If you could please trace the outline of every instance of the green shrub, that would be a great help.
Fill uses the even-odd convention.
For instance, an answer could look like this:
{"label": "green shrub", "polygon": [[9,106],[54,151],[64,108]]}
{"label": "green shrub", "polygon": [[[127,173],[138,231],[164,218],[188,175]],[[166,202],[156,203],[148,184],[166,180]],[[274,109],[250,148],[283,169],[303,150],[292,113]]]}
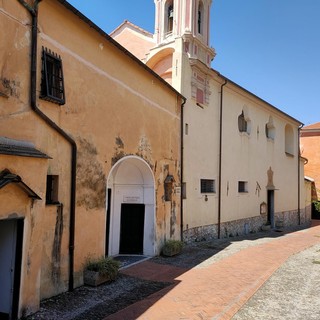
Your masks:
{"label": "green shrub", "polygon": [[320,201],[313,201],[314,206],[317,212],[320,212]]}
{"label": "green shrub", "polygon": [[120,262],[110,257],[103,257],[103,256],[99,258],[89,258],[86,263],[85,265],[85,269],[92,271],[99,272],[99,274],[104,275],[108,275],[111,280],[114,280],[117,276],[119,270],[120,264]]}
{"label": "green shrub", "polygon": [[180,253],[183,247],[183,242],[179,240],[175,240],[171,239],[166,241],[162,249],[162,253],[165,255],[170,255],[168,256],[174,255]]}

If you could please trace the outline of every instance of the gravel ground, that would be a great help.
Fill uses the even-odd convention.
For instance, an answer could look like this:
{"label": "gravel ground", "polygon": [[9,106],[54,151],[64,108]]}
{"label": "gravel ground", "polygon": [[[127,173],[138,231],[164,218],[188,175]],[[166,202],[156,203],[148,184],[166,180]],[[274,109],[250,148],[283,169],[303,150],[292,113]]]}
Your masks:
{"label": "gravel ground", "polygon": [[[233,320],[268,319],[320,319],[320,277],[320,246],[311,248],[291,257],[249,301],[234,317]],[[102,285],[96,288],[85,286],[76,289],[72,292],[68,292],[44,301],[41,304],[40,311],[24,319],[28,320],[99,320],[124,308],[129,305],[145,298],[151,294],[166,287],[170,283],[148,281],[121,274],[115,282]],[[256,234],[252,234],[242,237],[200,242],[185,246],[182,253],[178,256],[167,258],[161,256],[152,258],[150,261],[163,264],[168,264],[189,269],[194,267],[201,268],[220,260],[239,251],[252,246],[271,241],[280,236],[291,236],[278,232],[262,232]]]}
{"label": "gravel ground", "polygon": [[268,320],[302,319],[311,320],[320,320],[320,245],[316,245],[290,257],[270,278],[243,307],[231,320],[255,320],[259,319]]}
{"label": "gravel ground", "polygon": [[124,308],[129,305],[145,298],[151,294],[166,287],[169,283],[149,281],[138,279],[120,274],[116,281],[111,283],[105,284],[95,287],[83,286],[74,290],[73,292],[67,292],[52,298],[45,300],[41,303],[40,311],[26,318],[28,320],[86,320],[98,320],[103,318]]}

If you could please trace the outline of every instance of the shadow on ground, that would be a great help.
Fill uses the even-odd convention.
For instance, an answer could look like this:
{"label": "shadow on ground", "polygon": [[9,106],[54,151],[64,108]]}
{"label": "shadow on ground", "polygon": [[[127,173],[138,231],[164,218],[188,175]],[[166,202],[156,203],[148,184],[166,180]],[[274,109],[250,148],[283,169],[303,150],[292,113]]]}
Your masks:
{"label": "shadow on ground", "polygon": [[[249,246],[256,240],[261,241],[267,239],[280,237],[293,231],[296,231],[303,228],[297,228],[284,232],[277,230],[253,234],[249,234],[243,237],[235,237],[224,239],[196,242],[192,244],[185,245],[181,254],[173,257],[166,257],[158,256],[122,270],[118,278],[115,282],[104,284],[96,288],[85,286],[76,289],[72,292],[68,292],[46,300],[41,302],[40,311],[32,315],[21,319],[32,320],[37,320],[41,319],[52,320],[74,320],[103,319],[135,303],[139,302],[138,314],[133,314],[131,319],[134,319],[140,315],[158,300],[168,293],[171,289],[179,283],[176,279],[178,276],[206,261],[214,260],[220,252],[221,256],[234,253],[233,249],[228,253],[228,247],[232,244],[240,251],[242,245]],[[117,317],[109,317],[113,319],[117,319]],[[237,246],[236,243],[242,244]]]}

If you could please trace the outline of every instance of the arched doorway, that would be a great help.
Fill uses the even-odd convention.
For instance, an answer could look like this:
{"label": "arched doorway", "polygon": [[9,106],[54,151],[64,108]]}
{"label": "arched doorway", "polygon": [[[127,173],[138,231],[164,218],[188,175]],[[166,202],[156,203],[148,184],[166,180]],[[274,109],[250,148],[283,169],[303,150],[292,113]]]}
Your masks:
{"label": "arched doorway", "polygon": [[107,202],[108,206],[107,210],[109,217],[107,234],[108,240],[108,255],[113,256],[120,254],[141,254],[151,256],[155,255],[155,200],[154,177],[150,167],[144,160],[136,156],[127,156],[118,161],[113,167],[109,175],[107,183],[108,191],[107,193],[109,198]]}

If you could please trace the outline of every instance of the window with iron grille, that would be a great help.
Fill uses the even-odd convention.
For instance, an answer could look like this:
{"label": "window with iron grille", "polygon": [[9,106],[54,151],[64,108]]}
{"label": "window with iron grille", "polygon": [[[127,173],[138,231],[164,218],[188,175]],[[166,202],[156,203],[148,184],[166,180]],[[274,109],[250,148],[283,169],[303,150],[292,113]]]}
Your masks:
{"label": "window with iron grille", "polygon": [[241,193],[247,193],[248,191],[248,182],[246,181],[238,181],[238,192]]}
{"label": "window with iron grille", "polygon": [[61,57],[47,49],[48,48],[43,48],[42,53],[42,70],[41,89],[40,98],[61,105],[65,104],[65,100],[64,83],[62,63]]}
{"label": "window with iron grille", "polygon": [[200,180],[201,186],[201,193],[215,193],[215,180],[207,179],[202,179]]}

